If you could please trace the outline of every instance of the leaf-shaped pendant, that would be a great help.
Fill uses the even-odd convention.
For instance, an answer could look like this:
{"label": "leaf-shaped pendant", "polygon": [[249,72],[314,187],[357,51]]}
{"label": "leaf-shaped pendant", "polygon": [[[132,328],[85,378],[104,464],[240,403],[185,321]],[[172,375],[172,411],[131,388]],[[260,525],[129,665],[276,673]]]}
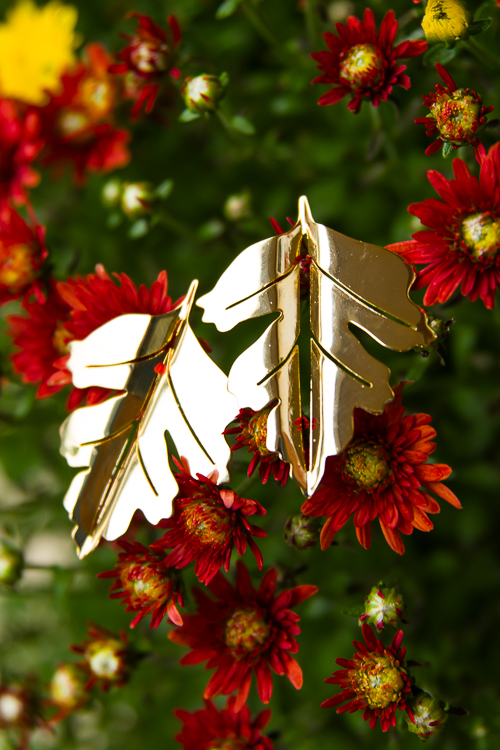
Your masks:
{"label": "leaf-shaped pendant", "polygon": [[[223,274],[212,291],[199,299],[196,303],[205,310],[203,321],[215,323],[219,331],[227,331],[243,320],[279,311],[279,318],[274,320],[261,337],[234,362],[228,377],[228,388],[236,397],[239,406],[260,410],[273,401],[278,401],[268,416],[266,448],[291,464],[292,476],[305,494],[312,495],[323,476],[326,458],[342,451],[353,437],[353,408],[358,407],[377,414],[394,395],[389,385],[390,370],[368,354],[349,327],[354,325],[385,346],[400,351],[426,345],[435,338],[423,311],[409,299],[408,293],[414,278],[413,270],[397,255],[383,248],[357,241],[314,222],[307,199],[303,196],[299,202],[299,220],[290,232],[247,247],[233,262]],[[301,254],[301,240],[306,236],[310,263],[310,354],[311,358],[309,467],[304,456],[302,434],[298,336],[300,331],[300,267],[297,259]]]}
{"label": "leaf-shaped pendant", "polygon": [[90,467],[74,477],[63,503],[76,524],[74,535],[81,558],[93,550],[103,535],[113,541],[125,532],[135,511],[139,508],[153,525],[170,514],[172,501],[179,489],[169,466],[165,432],[169,432],[179,454],[188,459],[192,471],[206,475],[217,469],[220,483],[228,480],[227,466],[231,452],[221,433],[237,412],[236,399],[227,391],[227,378],[203,350],[187,322],[198,282],[193,282],[183,303],[169,313],[162,315],[128,314],[120,316],[103,325],[82,341],[75,341],[70,344],[71,355],[68,364],[76,387],[85,388],[91,385],[125,391],[100,404],[81,408],[68,417],[61,428],[61,452],[71,466]]}

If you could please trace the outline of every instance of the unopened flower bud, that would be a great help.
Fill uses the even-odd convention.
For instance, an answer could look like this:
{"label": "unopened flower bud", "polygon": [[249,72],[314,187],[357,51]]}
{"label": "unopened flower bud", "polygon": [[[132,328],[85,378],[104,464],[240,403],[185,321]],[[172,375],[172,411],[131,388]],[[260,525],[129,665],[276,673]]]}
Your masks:
{"label": "unopened flower bud", "polygon": [[235,194],[228,197],[224,205],[223,211],[226,218],[230,221],[236,222],[250,217],[252,213],[250,204],[251,200],[248,192],[244,192],[239,194]]}
{"label": "unopened flower bud", "polygon": [[85,685],[87,678],[84,672],[76,668],[75,664],[69,663],[64,663],[57,668],[53,676],[49,686],[50,699],[52,704],[57,707],[65,714],[81,706],[86,701]]}
{"label": "unopened flower bud", "polygon": [[406,622],[405,615],[405,604],[402,595],[393,588],[384,587],[383,581],[373,587],[364,604],[364,612],[359,619],[359,625],[367,624],[374,625],[379,631],[383,630],[386,625],[392,625],[396,630],[400,628],[402,623]]}
{"label": "unopened flower bud", "polygon": [[137,655],[128,644],[125,634],[121,632],[119,637],[99,625],[90,624],[88,631],[89,638],[80,645],[71,646],[72,650],[83,655],[84,659],[80,664],[90,678],[86,685],[86,689],[95,684],[100,685],[103,690],[107,690],[112,685],[122,685],[126,683],[129,677],[131,668],[137,660]]}
{"label": "unopened flower bud", "polygon": [[284,536],[286,543],[298,550],[302,550],[317,543],[319,536],[321,526],[321,522],[316,518],[305,516],[301,514],[297,514],[289,517],[285,525],[284,532]]}
{"label": "unopened flower bud", "polygon": [[476,133],[487,118],[483,117],[484,106],[479,96],[474,92],[467,89],[457,89],[450,95],[439,97],[435,104],[431,107],[431,116],[435,119],[436,126],[442,140],[450,143],[458,147],[469,143],[475,139]]}
{"label": "unopened flower bud", "polygon": [[427,693],[423,693],[412,700],[411,707],[414,719],[414,723],[410,720],[409,716],[405,715],[409,732],[416,734],[423,742],[441,732],[448,717],[440,702]]}
{"label": "unopened flower bud", "polygon": [[37,706],[34,694],[23,685],[11,684],[13,685],[0,685],[0,729],[24,729],[33,727],[37,724],[38,716]]}
{"label": "unopened flower bud", "polygon": [[113,178],[107,181],[102,190],[101,196],[103,204],[107,207],[110,208],[117,206],[121,198],[123,187],[121,180]]}
{"label": "unopened flower bud", "polygon": [[136,183],[124,183],[121,196],[121,206],[124,213],[130,218],[136,218],[151,213],[152,204],[157,200],[157,196],[154,186],[148,182],[138,182]]}
{"label": "unopened flower bud", "polygon": [[22,552],[9,541],[4,539],[0,541],[0,583],[8,586],[12,586],[21,578],[24,567],[24,560]]}
{"label": "unopened flower bud", "polygon": [[428,0],[425,14],[422,23],[422,27],[424,31],[427,41],[431,43],[443,42],[448,46],[453,46],[459,39],[467,39],[469,35],[468,29],[471,21],[471,15],[465,4],[462,0]]}
{"label": "unopened flower bud", "polygon": [[182,93],[188,110],[195,114],[201,114],[209,112],[214,112],[217,108],[219,102],[225,95],[227,84],[224,74],[220,77],[209,74],[203,74],[193,78],[187,78],[184,83]]}

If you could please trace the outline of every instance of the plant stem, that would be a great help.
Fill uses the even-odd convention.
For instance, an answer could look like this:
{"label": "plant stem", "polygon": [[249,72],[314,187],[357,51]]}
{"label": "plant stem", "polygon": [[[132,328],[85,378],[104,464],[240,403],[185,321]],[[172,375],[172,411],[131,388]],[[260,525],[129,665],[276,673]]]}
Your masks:
{"label": "plant stem", "polygon": [[305,7],[305,17],[306,23],[311,49],[314,49],[318,42],[318,38],[319,30],[317,26],[317,15],[315,11],[315,6],[314,4],[315,0],[306,0]]}
{"label": "plant stem", "polygon": [[158,222],[174,232],[191,240],[196,240],[196,233],[189,227],[178,219],[173,216],[169,213],[163,210],[161,210],[155,214]]}
{"label": "plant stem", "polygon": [[245,492],[249,489],[256,483],[259,478],[258,470],[253,475],[245,479],[238,485],[234,491],[236,495],[241,496],[243,492]]}
{"label": "plant stem", "polygon": [[262,38],[272,46],[281,48],[282,44],[274,35],[259,15],[250,0],[243,0],[242,7],[248,19]]}
{"label": "plant stem", "polygon": [[500,58],[499,58],[481,45],[472,38],[467,39],[469,40],[464,40],[464,44],[475,57],[482,63],[492,68],[500,69]]}

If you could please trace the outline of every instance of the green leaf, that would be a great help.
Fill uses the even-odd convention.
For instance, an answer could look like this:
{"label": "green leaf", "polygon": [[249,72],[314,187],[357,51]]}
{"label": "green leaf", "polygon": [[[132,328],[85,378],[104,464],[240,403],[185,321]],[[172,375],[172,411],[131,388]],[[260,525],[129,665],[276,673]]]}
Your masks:
{"label": "green leaf", "polygon": [[342,610],[341,614],[348,617],[353,617],[358,618],[364,613],[364,609],[361,605],[357,605],[357,606]]}
{"label": "green leaf", "polygon": [[225,224],[218,219],[214,219],[205,223],[199,228],[198,233],[199,238],[204,241],[209,241],[217,238],[223,234],[225,230]]}
{"label": "green leaf", "polygon": [[438,44],[431,46],[424,55],[423,58],[424,65],[428,67],[433,67],[437,63],[445,64],[453,59],[457,53],[457,47],[450,48],[446,47],[444,43],[438,43]]}
{"label": "green leaf", "polygon": [[174,183],[172,179],[167,179],[158,185],[156,189],[156,193],[161,200],[166,200],[171,193],[173,189]]}
{"label": "green leaf", "polygon": [[469,35],[473,36],[483,32],[489,28],[492,22],[492,18],[490,16],[489,18],[483,19],[478,20],[469,25],[468,30]]}
{"label": "green leaf", "polygon": [[442,150],[442,154],[443,158],[447,158],[453,153],[454,149],[453,145],[452,144],[448,142],[444,142],[443,145]]}
{"label": "green leaf", "polygon": [[190,122],[199,118],[200,116],[199,114],[191,112],[190,110],[186,109],[180,114],[179,118],[179,122]]}
{"label": "green leaf", "polygon": [[231,123],[233,129],[246,135],[252,135],[255,133],[255,129],[253,125],[244,117],[240,115],[237,115],[232,118]]}
{"label": "green leaf", "polygon": [[149,223],[146,219],[142,218],[134,222],[129,229],[128,234],[129,238],[134,239],[138,239],[148,234],[150,227]]}
{"label": "green leaf", "polygon": [[236,11],[240,4],[241,4],[242,0],[225,0],[219,7],[216,12],[215,19],[220,20],[226,18],[232,15]]}
{"label": "green leaf", "polygon": [[123,215],[118,211],[114,211],[108,215],[106,223],[108,228],[113,229],[117,228],[121,224],[123,220]]}

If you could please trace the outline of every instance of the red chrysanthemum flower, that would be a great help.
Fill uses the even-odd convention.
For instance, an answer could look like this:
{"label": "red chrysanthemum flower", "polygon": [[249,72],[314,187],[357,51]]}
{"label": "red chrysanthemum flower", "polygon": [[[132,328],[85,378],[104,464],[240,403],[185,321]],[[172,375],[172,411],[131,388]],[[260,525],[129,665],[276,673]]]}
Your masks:
{"label": "red chrysanthemum flower", "polygon": [[360,409],[354,410],[354,434],[351,443],[340,455],[328,457],[321,484],[312,497],[303,503],[302,512],[307,515],[328,517],[321,533],[321,546],[324,550],[330,545],[339,529],[343,527],[352,514],[359,542],[367,549],[371,543],[371,523],[377,516],[386,540],[393,550],[400,554],[404,554],[404,546],[399,533],[411,534],[414,528],[424,531],[430,531],[434,526],[426,513],[439,513],[440,506],[430,493],[437,495],[456,507],[461,508],[459,500],[441,481],[450,475],[452,468],[443,464],[427,464],[429,457],[437,445],[431,441],[437,433],[430,425],[431,417],[425,414],[405,415],[402,400],[402,385],[394,388],[395,396],[380,415],[373,415]]}
{"label": "red chrysanthemum flower", "polygon": [[205,700],[205,708],[199,710],[192,713],[182,709],[177,709],[174,714],[184,723],[181,732],[174,738],[183,745],[184,750],[273,750],[273,744],[269,738],[261,734],[262,730],[270,720],[271,712],[267,710],[261,711],[252,722],[248,706],[244,705],[239,712],[234,711],[235,698],[230,696],[224,709],[219,710],[211,700]]}
{"label": "red chrysanthemum flower", "polygon": [[62,357],[68,357],[68,343],[73,337],[66,327],[70,319],[70,307],[58,293],[55,282],[50,281],[46,299],[25,302],[26,315],[12,315],[8,317],[9,332],[14,344],[19,350],[11,356],[14,368],[25,383],[40,383],[37,393],[37,398],[45,398],[59,391],[62,386],[57,380],[59,371],[55,363]]}
{"label": "red chrysanthemum flower", "polygon": [[89,677],[85,689],[89,689],[95,685],[99,686],[103,691],[107,691],[112,685],[121,686],[128,681],[132,667],[134,666],[138,656],[127,642],[127,637],[124,631],[120,631],[119,637],[103,627],[95,624],[88,624],[88,639],[77,645],[71,645],[71,650],[84,656],[84,661],[77,664]]}
{"label": "red chrysanthemum flower", "polygon": [[430,114],[416,119],[414,123],[426,125],[426,135],[438,138],[424,151],[428,155],[437,152],[443,143],[447,143],[450,147],[455,149],[464,145],[472,145],[477,149],[481,143],[476,137],[478,130],[487,122],[487,114],[493,110],[492,106],[486,108],[477,93],[468,89],[459,89],[451,76],[442,64],[436,63],[436,69],[441,78],[446,85],[436,84],[435,88],[436,92],[423,95],[423,104],[430,109]]}
{"label": "red chrysanthemum flower", "polygon": [[62,166],[72,164],[74,168],[75,180],[83,183],[86,171],[103,173],[126,165],[130,159],[130,154],[126,146],[130,138],[129,132],[114,125],[113,117],[119,93],[116,83],[107,71],[112,59],[102,45],[94,43],[86,46],[84,53],[84,60],[75,67],[61,76],[62,93],[58,94],[51,93],[49,103],[38,110],[42,123],[42,132],[45,140],[44,163]]}
{"label": "red chrysanthemum flower", "polygon": [[[66,385],[72,385],[72,375],[66,367],[69,356],[68,345],[73,339],[82,340],[103,324],[123,314],[130,313],[143,313],[154,315],[166,314],[183,300],[173,303],[167,292],[167,273],[163,271],[149,289],[142,284],[138,289],[126,274],[114,275],[120,283],[118,287],[100,264],[96,269],[96,273],[59,283],[51,282],[50,289],[46,302],[30,302],[25,305],[27,316],[9,316],[10,331],[14,343],[20,350],[12,358],[16,371],[22,375],[24,382],[36,383],[41,381],[37,396],[41,398],[52,395]],[[76,409],[85,399],[88,405],[98,403],[108,397],[112,391],[97,387],[82,389],[73,387],[68,399],[67,406],[69,410]]]}
{"label": "red chrysanthemum flower", "polygon": [[404,660],[406,649],[401,647],[404,632],[400,629],[395,635],[390,646],[386,649],[381,641],[377,640],[371,626],[364,624],[361,628],[366,645],[361,641],[354,641],[353,645],[358,650],[350,661],[339,657],[335,662],[344,668],[335,672],[332,677],[325,679],[326,683],[338,685],[342,688],[341,692],[321,704],[325,709],[349,701],[337,709],[337,713],[352,712],[364,709],[363,720],[368,720],[371,729],[376,726],[379,716],[383,733],[396,725],[396,709],[405,710],[412,723],[414,720],[409,701],[411,697],[411,681]]}
{"label": "red chrysanthemum flower", "polygon": [[26,190],[35,187],[40,181],[40,175],[33,170],[31,165],[43,146],[43,141],[40,135],[40,121],[38,115],[34,112],[27,112],[25,106],[20,103],[5,99],[0,99],[0,205],[11,199],[17,204],[22,204],[26,202]]}
{"label": "red chrysanthemum flower", "polygon": [[173,52],[181,40],[181,30],[176,16],[170,15],[167,20],[169,25],[170,36],[148,16],[137,12],[130,12],[127,17],[136,17],[138,21],[134,36],[122,34],[128,41],[128,45],[117,54],[122,62],[112,64],[109,68],[111,73],[125,76],[124,82],[125,94],[129,98],[133,100],[132,117],[137,118],[143,106],[146,114],[151,112],[157,99],[161,86],[169,80],[168,76],[178,77],[178,70],[172,70]]}
{"label": "red chrysanthemum flower", "polygon": [[409,78],[404,72],[407,66],[398,64],[397,60],[401,58],[410,58],[422,54],[427,48],[427,41],[405,41],[394,47],[392,46],[399,26],[391,9],[386,14],[377,33],[372,9],[366,8],[362,22],[356,17],[350,16],[346,24],[336,23],[337,36],[330,32],[324,34],[325,40],[330,50],[311,54],[312,58],[319,63],[318,69],[324,72],[312,82],[333,85],[333,88],[319,99],[318,105],[331,105],[348,95],[352,96],[347,108],[358,114],[363,100],[370,100],[373,106],[377,106],[388,98],[395,84],[407,89],[412,85]]}
{"label": "red chrysanthemum flower", "polygon": [[427,174],[429,181],[442,200],[430,199],[409,206],[408,211],[419,218],[422,224],[430,228],[413,234],[414,239],[389,245],[388,249],[401,255],[411,263],[427,265],[419,272],[413,288],[417,289],[427,287],[424,298],[424,304],[445,303],[461,284],[461,294],[474,301],[480,296],[488,310],[492,309],[495,301],[495,293],[500,284],[500,143],[496,143],[482,161],[479,180],[471,174],[465,163],[458,158],[453,161],[454,180],[449,180],[436,171],[430,170]]}
{"label": "red chrysanthemum flower", "polygon": [[43,301],[43,297],[40,280],[41,267],[48,253],[44,240],[45,228],[35,223],[31,228],[18,213],[5,204],[0,210],[0,304],[23,296],[26,300],[34,293],[39,301]]}
{"label": "red chrysanthemum flower", "polygon": [[268,451],[266,446],[267,434],[267,422],[269,414],[274,406],[270,406],[258,411],[247,408],[241,409],[234,421],[240,422],[237,427],[226,429],[223,434],[236,434],[236,443],[231,447],[232,452],[248,445],[248,453],[254,453],[247,472],[249,478],[258,466],[262,484],[266,484],[271,474],[284,487],[289,477],[289,465],[281,460],[278,453]]}
{"label": "red chrysanthemum flower", "polygon": [[97,578],[117,578],[111,589],[110,598],[120,598],[122,603],[126,603],[126,611],[132,611],[137,613],[130,626],[133,629],[144,617],[151,615],[150,628],[157,628],[166,615],[175,625],[183,625],[182,618],[177,607],[184,607],[178,574],[167,566],[163,557],[153,553],[137,541],[131,542],[121,540],[117,542],[125,551],[120,553],[114,569],[98,574]]}
{"label": "red chrysanthemum flower", "polygon": [[228,572],[233,548],[240,556],[246,551],[247,543],[254,555],[260,570],[263,562],[261,553],[252,537],[266,537],[266,532],[260,528],[249,523],[248,517],[256,514],[265,515],[266,511],[256,500],[240,498],[231,489],[221,489],[216,483],[218,476],[216,471],[208,477],[198,474],[196,479],[191,475],[187,461],[183,463],[175,462],[181,471],[175,475],[179,486],[179,493],[173,504],[173,512],[170,518],[162,520],[158,526],[167,530],[163,537],[152,545],[153,549],[172,549],[164,561],[168,567],[182,568],[195,560],[195,574],[200,582],[208,584],[222,566]]}
{"label": "red chrysanthemum flower", "polygon": [[300,617],[289,609],[316,593],[317,586],[304,585],[282,592],[275,597],[277,571],[272,568],[266,572],[257,591],[252,585],[248,570],[242,562],[238,561],[235,588],[219,572],[208,587],[215,596],[215,600],[199,589],[193,589],[199,610],[197,614],[185,616],[183,626],[170,632],[169,637],[173,642],[190,647],[192,651],[181,660],[181,664],[194,664],[207,661],[206,669],[217,668],[204,693],[204,697],[208,699],[220,694],[227,695],[237,690],[234,711],[239,712],[246,701],[249,692],[253,671],[256,676],[258,693],[263,703],[268,703],[272,694],[272,678],[271,669],[280,675],[285,674],[297,690],[302,687],[302,671],[291,655],[298,652],[298,644],[294,637],[300,633],[298,624]]}

